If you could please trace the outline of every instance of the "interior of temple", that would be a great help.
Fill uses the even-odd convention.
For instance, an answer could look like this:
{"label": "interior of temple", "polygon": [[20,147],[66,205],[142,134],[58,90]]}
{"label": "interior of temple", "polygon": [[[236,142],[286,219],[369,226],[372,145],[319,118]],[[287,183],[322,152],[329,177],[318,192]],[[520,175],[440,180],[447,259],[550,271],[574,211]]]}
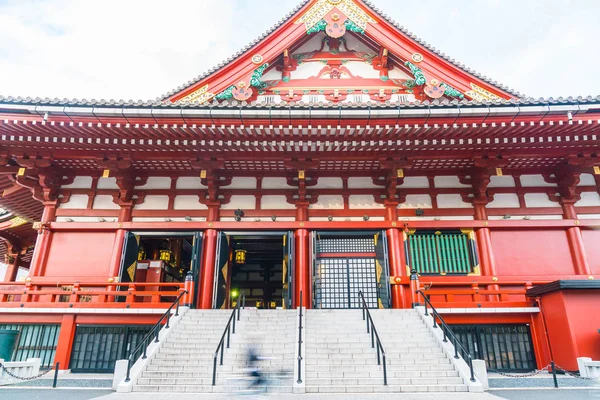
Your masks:
{"label": "interior of temple", "polygon": [[152,236],[148,237],[140,236],[139,243],[137,265],[134,282],[184,282],[186,274],[191,268],[191,263],[193,255],[193,237],[156,237]]}
{"label": "interior of temple", "polygon": [[[217,294],[217,304],[222,308],[229,308],[235,306],[242,293],[246,295],[245,306],[266,309],[286,308],[290,305],[285,304],[288,298],[288,269],[291,260],[284,242],[288,235],[232,234],[226,234],[226,242],[229,248],[229,257],[231,268],[221,269],[218,277],[224,281],[225,289],[225,304],[219,301],[219,297]],[[222,285],[216,292],[222,291]]]}

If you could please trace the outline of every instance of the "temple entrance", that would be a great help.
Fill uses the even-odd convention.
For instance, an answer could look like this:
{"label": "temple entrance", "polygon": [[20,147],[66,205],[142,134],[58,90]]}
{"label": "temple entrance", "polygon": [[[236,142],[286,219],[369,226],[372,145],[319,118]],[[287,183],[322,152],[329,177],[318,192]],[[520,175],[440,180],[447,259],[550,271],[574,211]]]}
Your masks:
{"label": "temple entrance", "polygon": [[387,243],[385,232],[380,231],[368,232],[339,232],[322,231],[313,233],[313,307],[327,309],[359,308],[362,304],[359,294],[361,290],[369,308],[389,308],[391,303],[390,292]]}
{"label": "temple entrance", "polygon": [[[177,287],[163,284],[176,283],[184,283],[187,272],[192,271],[196,287],[199,280],[199,271],[202,243],[202,232],[127,232],[124,243],[119,278],[119,282],[146,284],[139,287],[138,291],[166,291],[170,290],[177,291]],[[163,296],[160,301],[174,301],[175,297]],[[121,286],[118,290],[127,290],[127,286]],[[119,296],[116,301],[124,301],[124,297]],[[150,297],[144,297],[142,301],[151,301]],[[197,286],[194,292],[197,293]]]}
{"label": "temple entrance", "polygon": [[245,306],[263,309],[286,309],[292,307],[293,265],[293,234],[289,232],[220,232],[217,241],[217,252],[215,270],[215,286],[213,304],[214,308],[225,309],[235,307],[242,294],[245,294]]}

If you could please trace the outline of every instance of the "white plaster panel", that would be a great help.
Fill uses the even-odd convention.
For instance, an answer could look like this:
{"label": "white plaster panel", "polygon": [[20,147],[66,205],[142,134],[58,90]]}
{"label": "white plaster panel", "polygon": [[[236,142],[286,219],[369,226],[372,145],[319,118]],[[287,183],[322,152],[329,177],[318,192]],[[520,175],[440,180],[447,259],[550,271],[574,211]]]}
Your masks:
{"label": "white plaster panel", "polygon": [[308,78],[317,76],[319,72],[323,69],[324,65],[318,62],[304,62],[298,66],[296,70],[291,72],[290,80],[302,79],[306,79]]}
{"label": "white plaster panel", "polygon": [[117,210],[121,208],[118,205],[113,202],[113,196],[111,195],[97,195],[94,199],[92,207],[94,209],[106,209]]}
{"label": "white plaster panel", "polygon": [[399,205],[399,208],[405,209],[428,208],[432,208],[432,201],[430,196],[425,194],[420,195],[407,195],[405,202]]}
{"label": "white plaster panel", "polygon": [[201,183],[201,178],[197,177],[179,177],[177,180],[176,184],[176,188],[179,189],[202,189],[207,187]]}
{"label": "white plaster panel", "polygon": [[538,174],[539,175],[521,175],[520,179],[522,188],[523,187],[554,187],[558,185],[552,183],[548,183],[544,180],[543,176]]}
{"label": "white plaster panel", "polygon": [[[358,217],[333,217],[332,222],[363,222],[364,220],[362,216]],[[329,221],[328,217],[309,217],[309,221],[320,222],[329,222]],[[385,219],[384,217],[374,216],[369,218],[369,221],[384,221]]]}
{"label": "white plaster panel", "polygon": [[398,219],[402,221],[459,221],[474,220],[474,216],[458,216],[454,215],[452,216],[410,216],[408,217],[404,216],[400,216]]}
{"label": "white plaster panel", "polygon": [[57,217],[55,222],[93,222],[91,223],[98,222],[98,223],[105,222],[115,222],[119,219],[116,217],[79,217],[73,216],[71,217],[67,216],[63,216],[61,217]]}
{"label": "white plaster panel", "polygon": [[373,195],[349,195],[349,209],[378,209],[385,208],[383,204],[376,203]]}
{"label": "white plaster panel", "polygon": [[429,182],[427,177],[405,177],[402,185],[400,186],[403,188],[429,188]]}
{"label": "white plaster panel", "polygon": [[579,186],[596,186],[596,183],[593,175],[592,174],[582,173],[580,176],[580,181],[578,185]]}
{"label": "white plaster panel", "polygon": [[513,177],[511,176],[491,176],[490,182],[488,186],[488,187],[492,188],[505,187],[516,187],[515,182]]}
{"label": "white plaster panel", "polygon": [[343,202],[343,197],[334,195],[322,195],[318,197],[318,202],[309,206],[309,208],[314,209],[344,209]]}
{"label": "white plaster panel", "polygon": [[100,189],[119,189],[115,177],[110,177],[108,178],[100,178],[98,181],[97,188]]}
{"label": "white plaster panel", "polygon": [[351,61],[344,64],[344,66],[348,68],[353,75],[363,78],[379,79],[379,71],[375,70],[372,65],[368,64],[364,62],[356,61]]}
{"label": "white plaster panel", "polygon": [[221,209],[240,209],[244,210],[255,209],[256,201],[255,196],[251,195],[232,195],[229,203],[221,205]]}
{"label": "white plaster panel", "polygon": [[[372,53],[374,51],[369,47],[362,41],[356,37],[351,35],[346,35],[345,34],[344,39],[346,39],[346,46],[349,50],[354,51],[364,52],[368,52]],[[342,45],[340,49],[341,51],[346,49]]]}
{"label": "white plaster panel", "polygon": [[234,177],[232,180],[231,184],[227,186],[225,186],[225,188],[230,189],[254,189],[257,187],[257,183],[256,178],[252,177]]}
{"label": "white plaster panel", "polygon": [[282,195],[266,195],[261,197],[261,209],[295,209],[295,205],[291,204],[287,202],[286,196]]}
{"label": "white plaster panel", "polygon": [[271,68],[265,73],[263,75],[261,80],[265,81],[272,80],[281,80],[282,78],[282,72],[277,70],[276,68]]}
{"label": "white plaster panel", "polygon": [[[533,215],[529,216],[519,215],[510,215],[509,221],[510,220],[559,220],[563,219],[562,215]],[[505,220],[504,216],[499,215],[501,216],[489,216],[488,219],[491,220]]]}
{"label": "white plaster panel", "polygon": [[600,195],[596,192],[582,192],[581,195],[581,199],[574,205],[579,207],[584,206],[600,206]]}
{"label": "white plaster panel", "polygon": [[437,196],[437,204],[439,208],[473,208],[472,204],[464,202],[460,194],[441,194]]}
{"label": "white plaster panel", "polygon": [[169,197],[165,195],[149,195],[145,197],[143,204],[136,204],[133,209],[144,210],[164,210],[168,209]]}
{"label": "white plaster panel", "polygon": [[187,222],[201,222],[206,221],[206,217],[192,217],[191,219],[187,219],[184,217],[176,217],[176,218],[164,216],[165,217],[133,217],[132,220],[134,222]]}
{"label": "white plaster panel", "polygon": [[462,184],[457,176],[434,176],[434,186],[437,188],[455,188],[470,187],[472,185]]}
{"label": "white plaster panel", "polygon": [[343,181],[341,178],[329,177],[322,177],[318,179],[318,183],[313,187],[316,188],[337,189],[342,189],[343,187]]}
{"label": "white plaster panel", "polygon": [[348,178],[348,188],[378,188],[378,186],[374,185],[371,178],[369,177],[352,177]]}
{"label": "white plaster panel", "polygon": [[73,183],[66,185],[61,186],[61,188],[67,189],[71,188],[72,189],[88,189],[92,187],[92,182],[93,180],[91,176],[76,176],[74,179]]}
{"label": "white plaster panel", "polygon": [[600,214],[578,214],[578,218],[581,219],[600,219]]}
{"label": "white plaster panel", "polygon": [[409,79],[413,79],[415,78],[411,77],[403,71],[398,68],[394,68],[394,69],[388,71],[388,75],[390,79],[398,79],[402,80]]}
{"label": "white plaster panel", "polygon": [[88,199],[88,195],[78,194],[76,195],[71,195],[68,202],[64,203],[61,203],[59,206],[60,209],[83,209],[87,208]]}
{"label": "white plaster panel", "polygon": [[170,189],[171,185],[171,178],[169,177],[149,177],[147,180],[146,184],[141,186],[135,186],[135,188],[140,189]]}
{"label": "white plaster panel", "polygon": [[326,35],[323,31],[313,35],[313,37],[311,38],[291,54],[296,54],[305,53],[318,50],[321,46],[322,39],[326,37]]}
{"label": "white plaster panel", "polygon": [[559,203],[551,201],[545,193],[526,193],[524,197],[525,197],[525,202],[527,207],[533,207],[531,208],[542,207],[560,207]]}
{"label": "white plaster panel", "polygon": [[519,199],[517,194],[507,193],[503,193],[499,194],[495,194],[493,201],[487,204],[487,208],[516,208],[520,207]]}
{"label": "white plaster panel", "polygon": [[199,197],[196,195],[179,195],[175,197],[174,204],[174,210],[204,210],[208,208],[207,206],[199,202]]}
{"label": "white plaster panel", "polygon": [[276,189],[295,188],[295,186],[291,186],[287,184],[287,179],[283,177],[267,177],[262,179],[262,181],[261,185],[262,189]]}

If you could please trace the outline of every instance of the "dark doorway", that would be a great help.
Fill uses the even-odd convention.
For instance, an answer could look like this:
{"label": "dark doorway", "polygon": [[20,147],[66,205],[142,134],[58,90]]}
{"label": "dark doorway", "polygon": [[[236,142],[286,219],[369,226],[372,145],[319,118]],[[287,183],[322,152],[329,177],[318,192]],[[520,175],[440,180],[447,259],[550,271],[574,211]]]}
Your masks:
{"label": "dark doorway", "polygon": [[293,236],[289,232],[281,233],[228,233],[222,232],[219,237],[217,245],[218,252],[216,261],[215,294],[215,308],[230,308],[235,306],[239,298],[245,294],[245,307],[255,307],[261,309],[282,309],[291,308],[292,304],[293,248]]}

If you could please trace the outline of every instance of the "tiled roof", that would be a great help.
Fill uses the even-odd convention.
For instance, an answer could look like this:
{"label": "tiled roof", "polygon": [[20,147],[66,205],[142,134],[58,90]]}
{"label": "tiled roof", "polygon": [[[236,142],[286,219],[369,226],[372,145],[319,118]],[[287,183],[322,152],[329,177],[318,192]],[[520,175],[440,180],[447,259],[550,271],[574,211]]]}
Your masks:
{"label": "tiled roof", "polygon": [[[287,107],[336,109],[379,108],[400,108],[404,109],[419,108],[425,109],[435,107],[470,107],[511,105],[516,106],[571,105],[583,104],[600,103],[600,95],[598,96],[561,97],[555,98],[527,98],[491,101],[461,100],[447,100],[447,99],[409,103],[385,101],[387,102],[372,101],[357,103],[343,103],[324,102],[315,104],[302,102],[284,102],[273,104],[259,102],[217,101],[201,103],[195,101],[191,102],[186,101],[168,102],[157,100],[113,100],[60,99],[0,96],[0,112],[4,106],[13,105],[55,107],[95,107],[151,108],[176,109],[221,108],[289,108]],[[12,107],[7,110],[12,111]]]}
{"label": "tiled roof", "polygon": [[[408,30],[384,13],[369,0],[362,1],[376,14],[385,20],[404,34],[411,38],[424,47],[459,68],[478,78],[519,98],[524,95],[492,79],[473,70],[432,46]],[[204,79],[236,59],[256,45],[292,17],[311,0],[303,0],[298,6],[284,17],[278,22],[256,39],[224,61],[202,74],[162,96],[158,99],[165,99],[188,88]]]}

